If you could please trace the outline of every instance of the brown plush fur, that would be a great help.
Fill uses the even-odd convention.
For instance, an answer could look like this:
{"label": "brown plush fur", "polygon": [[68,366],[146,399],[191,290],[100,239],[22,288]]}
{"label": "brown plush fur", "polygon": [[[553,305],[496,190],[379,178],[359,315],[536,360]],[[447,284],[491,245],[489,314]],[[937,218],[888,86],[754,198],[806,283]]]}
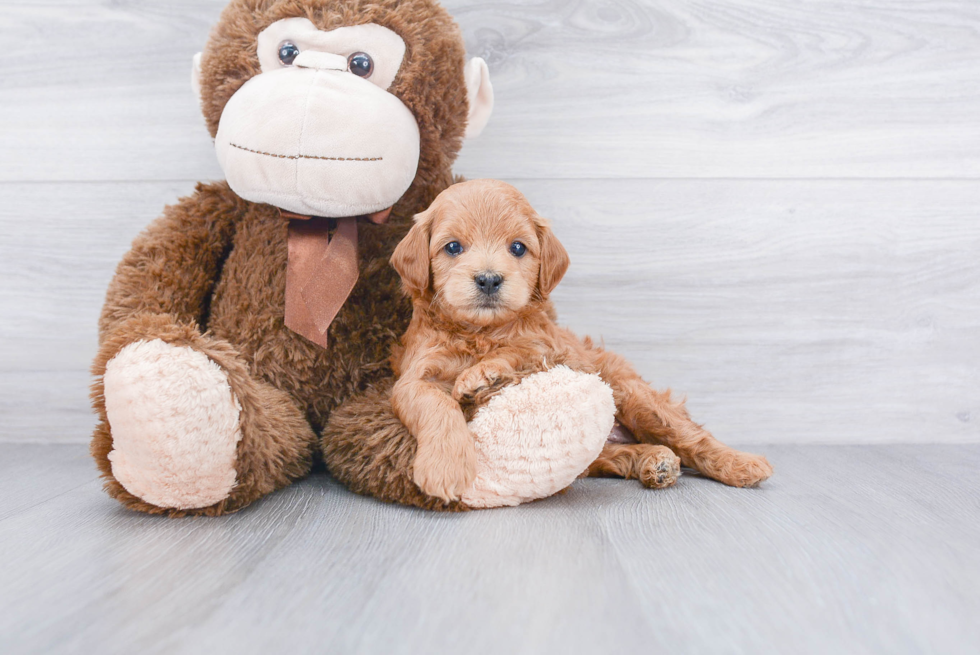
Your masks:
{"label": "brown plush fur", "polygon": [[324,432],[322,440],[325,460],[331,472],[352,491],[388,502],[410,505],[430,510],[451,511],[464,511],[470,508],[458,501],[448,503],[423,493],[415,483],[412,476],[412,466],[416,453],[416,441],[392,412],[390,398],[392,379],[343,404],[334,411]]}
{"label": "brown plush fur", "polygon": [[[382,393],[373,405],[363,407],[372,420],[386,425],[385,440],[379,444],[337,439],[333,429],[348,430],[360,419],[355,412],[330,421],[324,445],[341,444],[363,461],[377,463],[376,447],[399,456],[379,468],[404,483],[409,452],[417,449],[412,478],[431,497],[454,502],[475,476],[475,451],[460,401],[552,365],[563,364],[580,371],[597,372],[613,388],[618,418],[643,444],[609,444],[587,473],[637,478],[650,487],[668,486],[676,480],[681,462],[734,487],[754,485],[772,475],[765,457],[738,452],[722,444],[689,418],[682,404],[649,387],[622,357],[608,352],[556,325],[548,296],[568,267],[568,256],[545,222],[515,188],[498,181],[478,180],[450,186],[422,215],[391,258],[413,300],[413,319],[392,362],[399,377],[390,395],[393,412],[407,427],[401,430],[384,410]],[[387,489],[385,479],[362,473],[355,476],[357,490],[400,502],[419,505],[416,490],[400,498]],[[474,277],[481,273],[500,273],[504,279],[493,301],[478,290]],[[508,249],[516,240],[528,247],[525,255],[516,258]],[[458,242],[464,251],[454,257],[444,249],[449,242]],[[338,475],[350,483],[346,467]]]}
{"label": "brown plush fur", "polygon": [[[372,22],[394,29],[406,42],[405,60],[390,90],[414,112],[421,134],[421,156],[416,178],[384,226],[362,221],[359,227],[360,279],[329,329],[329,348],[322,349],[285,328],[283,323],[287,225],[274,207],[248,202],[235,195],[225,182],[198,186],[194,195],[169,208],[135,242],[116,270],[100,319],[100,348],[94,365],[93,406],[100,419],[91,448],[111,495],[130,508],[152,513],[215,515],[234,511],[310,472],[317,436],[333,410],[346,399],[391,376],[388,360],[391,345],[409,324],[410,304],[400,293],[398,277],[387,263],[392,251],[409,229],[411,216],[425,208],[452,180],[451,165],[461,144],[468,109],[463,74],[465,51],[457,26],[443,9],[430,0],[234,0],[225,10],[206,47],[202,63],[202,106],[210,131],[215,134],[223,107],[234,92],[259,70],[255,46],[256,35],[274,21],[301,15],[323,29]],[[107,455],[113,449],[101,382],[106,365],[127,343],[153,339],[195,348],[223,367],[242,409],[236,485],[230,497],[211,507],[185,511],[157,508],[129,494],[113,477]],[[336,466],[358,467],[364,463],[352,454],[329,450]],[[412,493],[401,489],[393,478],[395,493]],[[372,427],[357,426],[358,437]]]}

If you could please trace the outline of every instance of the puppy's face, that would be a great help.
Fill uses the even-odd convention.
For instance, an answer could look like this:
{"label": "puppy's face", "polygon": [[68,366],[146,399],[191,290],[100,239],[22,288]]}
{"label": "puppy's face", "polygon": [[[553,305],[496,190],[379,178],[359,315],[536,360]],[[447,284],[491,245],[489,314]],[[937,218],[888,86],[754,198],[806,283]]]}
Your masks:
{"label": "puppy's face", "polygon": [[492,180],[476,180],[451,186],[438,197],[429,209],[416,217],[416,224],[395,251],[392,262],[410,293],[417,297],[428,297],[433,308],[455,321],[481,326],[495,325],[510,320],[530,302],[547,297],[567,269],[569,257],[544,220],[534,211],[522,194],[508,184]]}
{"label": "puppy's face", "polygon": [[434,304],[451,318],[479,325],[485,325],[510,318],[528,304],[536,287],[540,263],[540,245],[531,213],[527,209],[496,194],[456,194],[455,199],[464,201],[448,211],[443,211],[432,225],[429,246]]}

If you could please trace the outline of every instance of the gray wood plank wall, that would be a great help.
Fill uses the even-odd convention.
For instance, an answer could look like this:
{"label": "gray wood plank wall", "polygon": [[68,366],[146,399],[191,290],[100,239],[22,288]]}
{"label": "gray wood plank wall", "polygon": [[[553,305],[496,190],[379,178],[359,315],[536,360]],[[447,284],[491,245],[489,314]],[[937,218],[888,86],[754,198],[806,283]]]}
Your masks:
{"label": "gray wood plank wall", "polygon": [[[469,52],[489,60],[498,104],[487,131],[465,147],[456,170],[470,177],[499,177],[518,185],[556,226],[574,261],[556,299],[564,322],[627,354],[650,380],[687,394],[694,415],[729,442],[978,442],[980,430],[980,5],[970,0],[811,2],[761,0],[513,3],[454,0],[445,2],[464,30]],[[0,2],[0,38],[7,54],[0,69],[0,441],[85,441],[93,423],[86,398],[98,309],[114,266],[136,233],[197,181],[221,177],[189,83],[190,64],[225,2],[221,0]]]}

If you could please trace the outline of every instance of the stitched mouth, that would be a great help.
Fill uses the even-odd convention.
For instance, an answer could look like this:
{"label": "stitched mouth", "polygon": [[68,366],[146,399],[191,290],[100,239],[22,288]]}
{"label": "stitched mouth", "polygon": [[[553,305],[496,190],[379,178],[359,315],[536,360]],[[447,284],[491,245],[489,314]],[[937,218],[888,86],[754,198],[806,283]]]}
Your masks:
{"label": "stitched mouth", "polygon": [[300,160],[304,159],[330,161],[363,161],[367,162],[376,161],[382,161],[383,157],[367,157],[363,158],[355,157],[337,157],[304,155],[285,155],[265,152],[252,149],[241,146],[234,143],[228,143],[232,147],[246,152],[280,159],[295,160]]}

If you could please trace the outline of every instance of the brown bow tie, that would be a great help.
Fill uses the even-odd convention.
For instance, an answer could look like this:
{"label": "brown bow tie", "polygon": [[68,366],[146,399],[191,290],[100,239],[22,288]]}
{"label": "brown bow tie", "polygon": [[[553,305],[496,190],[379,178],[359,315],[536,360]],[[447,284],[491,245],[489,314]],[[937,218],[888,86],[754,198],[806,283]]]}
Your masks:
{"label": "brown bow tie", "polygon": [[[285,325],[291,330],[322,347],[327,347],[327,330],[354,287],[358,278],[357,235],[357,217],[333,219],[305,216],[281,210],[282,217],[289,220],[287,245],[288,255],[285,300]],[[390,213],[390,209],[364,216],[370,221],[377,224],[384,223]],[[337,224],[333,237],[328,234],[332,220]]]}

